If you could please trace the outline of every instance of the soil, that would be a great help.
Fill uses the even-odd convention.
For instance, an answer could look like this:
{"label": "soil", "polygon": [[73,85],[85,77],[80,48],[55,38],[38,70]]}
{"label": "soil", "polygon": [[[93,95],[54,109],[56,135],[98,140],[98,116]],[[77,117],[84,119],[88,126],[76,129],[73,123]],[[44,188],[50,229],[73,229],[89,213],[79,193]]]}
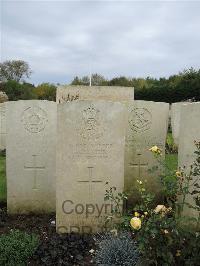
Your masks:
{"label": "soil", "polygon": [[35,266],[44,265],[56,266],[57,265],[73,266],[84,265],[95,265],[93,261],[92,255],[89,251],[95,248],[94,240],[92,235],[80,235],[75,233],[67,234],[57,234],[55,228],[55,214],[45,215],[38,215],[34,214],[24,215],[8,215],[5,204],[0,204],[0,235],[8,232],[12,229],[18,229],[30,233],[34,233],[38,235],[40,239],[40,243],[36,251],[33,256],[29,261],[27,265]]}

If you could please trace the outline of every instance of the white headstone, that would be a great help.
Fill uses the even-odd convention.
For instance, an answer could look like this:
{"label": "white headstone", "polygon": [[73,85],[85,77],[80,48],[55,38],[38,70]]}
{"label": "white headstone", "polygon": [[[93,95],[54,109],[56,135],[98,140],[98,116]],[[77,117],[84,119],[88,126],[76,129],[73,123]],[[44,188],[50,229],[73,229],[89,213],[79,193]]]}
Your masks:
{"label": "white headstone", "polygon": [[6,107],[5,103],[0,103],[0,150],[2,150],[6,149]]}
{"label": "white headstone", "polygon": [[134,100],[134,88],[130,87],[108,86],[90,86],[92,87],[86,86],[59,86],[57,89],[56,103],[61,103],[73,101],[78,100],[102,100],[115,101],[124,102],[132,100]]}
{"label": "white headstone", "polygon": [[[98,101],[75,101],[68,104],[62,104],[58,105],[58,132],[57,155],[57,183],[56,187],[57,193],[57,232],[64,232],[76,231],[80,232],[87,231],[94,232],[101,231],[104,223],[105,216],[109,215],[111,208],[107,208],[104,201],[105,191],[114,185],[118,191],[122,191],[124,183],[124,156],[125,132],[127,117],[127,112],[122,103]],[[105,182],[109,182],[108,186]]]}
{"label": "white headstone", "polygon": [[178,147],[179,140],[180,124],[180,120],[181,108],[184,104],[188,104],[190,103],[182,102],[176,102],[178,103],[173,103],[171,106],[171,122],[172,134],[174,141],[174,142]]}
{"label": "white headstone", "polygon": [[[200,142],[200,102],[196,103],[192,103],[184,105],[181,107],[180,130],[179,141],[178,162],[179,167],[183,167],[184,166],[186,167],[186,171],[189,171],[189,166],[195,161],[196,155],[193,153],[196,149],[194,142],[195,141],[196,141]],[[184,209],[184,213],[186,216],[193,217],[197,217],[198,213],[198,212],[190,208],[185,207],[187,208]],[[192,197],[188,197],[187,199],[186,197],[186,202],[188,202],[192,205],[194,203]],[[190,187],[190,192],[192,189],[192,187]],[[200,186],[200,180],[199,182],[198,180],[199,184]],[[199,181],[199,176],[198,179]]]}
{"label": "white headstone", "polygon": [[7,155],[6,159],[7,169],[7,197],[8,213],[49,212],[55,211],[55,182],[56,160],[56,118],[57,104],[54,102],[34,100],[27,101],[7,102]]}
{"label": "white headstone", "polygon": [[158,173],[151,174],[148,170],[159,164],[153,155],[149,150],[153,146],[158,146],[162,151],[162,157],[164,160],[165,154],[165,146],[167,129],[168,119],[169,104],[160,102],[143,101],[137,100],[129,104],[128,109],[128,126],[126,138],[125,161],[125,190],[130,191],[135,189],[137,180],[147,181],[148,187],[152,192],[159,193],[159,182]]}

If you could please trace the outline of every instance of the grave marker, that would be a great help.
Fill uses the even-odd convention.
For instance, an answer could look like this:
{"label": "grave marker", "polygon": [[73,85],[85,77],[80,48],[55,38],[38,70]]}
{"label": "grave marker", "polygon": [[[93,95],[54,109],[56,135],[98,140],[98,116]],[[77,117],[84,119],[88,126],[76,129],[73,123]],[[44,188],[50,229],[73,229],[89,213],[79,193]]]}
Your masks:
{"label": "grave marker", "polygon": [[[124,182],[124,152],[126,121],[127,119],[125,107],[119,103],[99,101],[75,101],[68,104],[62,104],[58,105],[58,132],[57,157],[57,232],[69,232],[76,227],[76,231],[83,232],[86,227],[93,232],[101,231],[105,222],[104,218],[111,213],[106,213],[104,197],[107,187],[106,182],[109,182],[109,188],[115,186],[118,191],[122,191]],[[88,210],[90,215],[86,211]]]}
{"label": "grave marker", "polygon": [[75,86],[71,85],[73,86],[59,86],[57,89],[56,103],[60,103],[69,102],[79,100],[102,100],[113,101],[124,102],[132,100],[134,100],[134,88],[127,87],[109,86]]}
{"label": "grave marker", "polygon": [[[199,142],[200,140],[200,102],[194,102],[196,103],[185,104],[187,105],[182,105],[181,109],[180,122],[179,148],[178,155],[178,163],[179,167],[181,167],[186,166],[185,171],[189,171],[189,166],[195,161],[196,157],[197,156],[193,153],[196,149],[194,142],[195,141]],[[188,216],[189,217],[196,217],[197,219],[198,214],[199,213],[195,210],[188,207],[185,207],[184,211],[184,215]],[[188,197],[187,196],[186,202],[187,202],[193,205],[194,203],[192,196]],[[197,175],[198,179],[198,184],[200,185],[199,177]],[[190,192],[192,189],[192,187],[190,187]]]}
{"label": "grave marker", "polygon": [[153,146],[157,145],[162,150],[163,158],[164,159],[165,150],[165,146],[167,127],[169,104],[163,103],[137,100],[128,104],[127,103],[128,111],[128,125],[126,137],[125,160],[125,191],[132,191],[133,194],[132,199],[135,199],[134,195],[136,186],[136,181],[139,180],[143,181],[147,180],[148,188],[155,193],[159,193],[159,188],[158,173],[152,175],[148,170],[155,166],[159,165],[158,164],[153,155],[149,150]]}
{"label": "grave marker", "polygon": [[57,106],[55,102],[32,100],[22,101],[10,102],[6,103],[7,107],[7,154],[6,158],[7,170],[7,204],[9,213],[28,213],[32,212],[37,213],[45,213],[55,211],[55,192],[56,152],[56,114]]}

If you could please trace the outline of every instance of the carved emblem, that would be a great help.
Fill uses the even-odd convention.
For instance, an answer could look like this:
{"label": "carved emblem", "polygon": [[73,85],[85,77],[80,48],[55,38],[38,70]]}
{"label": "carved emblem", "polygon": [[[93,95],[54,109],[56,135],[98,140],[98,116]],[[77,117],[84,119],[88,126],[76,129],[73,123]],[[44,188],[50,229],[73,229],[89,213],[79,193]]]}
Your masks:
{"label": "carved emblem", "polygon": [[92,104],[85,109],[84,109],[82,113],[82,117],[81,128],[79,128],[80,135],[81,135],[83,139],[91,140],[98,139],[103,136],[103,130],[101,121],[100,116],[100,112],[97,108],[96,110],[95,106]]}
{"label": "carved emblem", "polygon": [[130,128],[134,131],[139,133],[142,132],[149,130],[151,128],[152,120],[152,116],[150,112],[145,108],[136,108],[131,111],[129,121]]}
{"label": "carved emblem", "polygon": [[23,124],[25,129],[30,132],[33,133],[38,133],[44,130],[45,127],[48,120],[47,118],[47,114],[44,110],[39,107],[28,107],[28,108],[24,110],[21,117],[21,121]]}

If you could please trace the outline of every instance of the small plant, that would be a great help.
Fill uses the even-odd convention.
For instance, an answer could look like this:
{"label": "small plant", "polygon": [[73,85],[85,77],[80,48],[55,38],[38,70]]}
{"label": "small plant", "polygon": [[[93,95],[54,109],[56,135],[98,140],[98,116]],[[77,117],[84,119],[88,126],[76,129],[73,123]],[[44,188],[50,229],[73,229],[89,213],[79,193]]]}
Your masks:
{"label": "small plant", "polygon": [[[123,206],[124,200],[126,200],[128,196],[127,193],[123,192],[117,192],[117,191],[116,187],[110,187],[108,190],[107,188],[105,194],[104,199],[105,201],[109,201],[111,205],[111,213],[110,215],[105,217],[105,227],[111,227],[111,229],[114,229],[120,225],[120,227],[126,227],[126,224],[129,224],[129,217],[125,216],[123,212]],[[121,219],[121,223],[119,223],[119,219]],[[108,182],[105,184],[108,185]]]}
{"label": "small plant", "polygon": [[31,256],[32,256],[37,246],[39,241],[37,236],[35,235],[30,235],[24,232],[22,232],[18,230],[12,230],[7,234],[1,235],[0,238],[0,265],[3,266],[23,266],[27,265],[27,259]]}
{"label": "small plant", "polygon": [[174,140],[172,136],[172,133],[168,133],[167,135],[166,144],[166,153],[172,154],[173,153],[178,153],[178,147],[174,142]]}
{"label": "small plant", "polygon": [[97,265],[110,265],[131,266],[135,266],[139,259],[139,253],[137,247],[137,246],[130,233],[124,232],[125,233],[121,233],[118,235],[114,235],[110,233],[104,234],[106,235],[101,236],[101,238],[96,240],[96,243],[98,248],[95,255],[95,258]]}

